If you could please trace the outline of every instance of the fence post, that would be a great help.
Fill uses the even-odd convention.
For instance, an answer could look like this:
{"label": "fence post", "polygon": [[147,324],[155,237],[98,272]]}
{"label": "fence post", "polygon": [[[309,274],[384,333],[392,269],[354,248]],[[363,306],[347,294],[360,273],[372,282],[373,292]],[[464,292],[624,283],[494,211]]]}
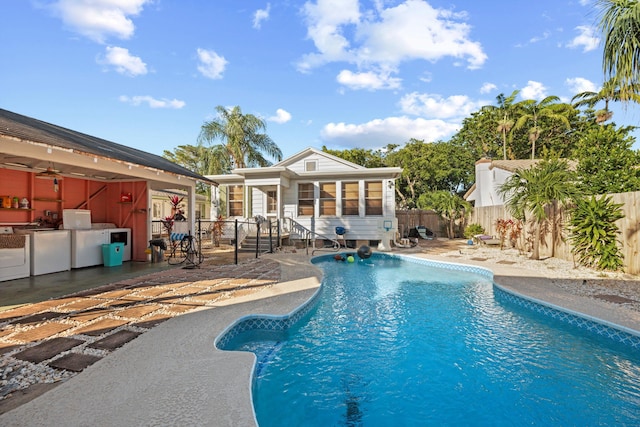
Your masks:
{"label": "fence post", "polygon": [[202,245],[201,244],[202,238],[202,234],[201,221],[200,217],[198,217],[197,222],[198,231],[197,235],[198,237],[198,241],[197,246],[198,256],[201,256],[202,252],[201,249]]}
{"label": "fence post", "polygon": [[260,221],[256,221],[257,228],[256,229],[256,249],[255,256],[256,260],[259,256],[260,244]]}
{"label": "fence post", "polygon": [[269,219],[269,253],[273,253],[273,249],[272,232],[272,226],[271,219]]}
{"label": "fence post", "polygon": [[234,253],[235,263],[237,266],[238,262],[238,220],[236,217],[235,222],[235,235],[234,244],[235,248]]}

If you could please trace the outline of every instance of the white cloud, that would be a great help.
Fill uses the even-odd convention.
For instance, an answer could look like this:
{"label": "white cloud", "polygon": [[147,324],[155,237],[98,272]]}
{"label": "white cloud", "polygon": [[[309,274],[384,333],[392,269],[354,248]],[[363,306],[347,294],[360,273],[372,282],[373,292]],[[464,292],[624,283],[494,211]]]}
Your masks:
{"label": "white cloud", "polygon": [[539,36],[533,37],[528,41],[531,43],[536,43],[545,40],[549,38],[551,34],[552,33],[548,31],[544,31],[542,35],[543,36]]}
{"label": "white cloud", "polygon": [[158,100],[150,96],[137,96],[129,97],[124,95],[119,97],[120,101],[134,106],[138,106],[145,103],[151,108],[160,108],[179,109],[183,108],[186,104],[185,102],[176,99],[170,100],[166,99],[162,99]]}
{"label": "white cloud", "polygon": [[494,84],[489,82],[485,82],[481,87],[480,89],[480,93],[484,94],[489,93],[497,89],[497,86]]}
{"label": "white cloud", "polygon": [[342,70],[338,75],[336,79],[342,85],[354,90],[363,89],[369,90],[388,89],[398,89],[401,84],[401,78],[392,77],[387,73],[376,73],[372,71],[354,73],[348,70]]}
{"label": "white cloud", "polygon": [[321,133],[323,139],[337,145],[348,147],[371,148],[381,148],[389,144],[402,144],[413,138],[430,142],[440,140],[453,134],[460,129],[460,125],[456,123],[451,123],[441,120],[429,120],[421,118],[410,118],[402,116],[400,117],[390,117],[382,119],[377,119],[361,124],[332,123],[326,124]]}
{"label": "white cloud", "polygon": [[292,116],[290,113],[283,109],[277,109],[276,111],[276,115],[268,118],[268,122],[269,121],[281,124],[285,123],[291,120]]}
{"label": "white cloud", "polygon": [[542,83],[534,81],[528,81],[526,86],[520,90],[520,94],[521,98],[525,100],[531,99],[536,100],[540,100],[544,99],[547,95],[547,89]]}
{"label": "white cloud", "polygon": [[302,10],[308,24],[307,35],[314,43],[319,52],[305,55],[298,65],[299,71],[306,71],[327,62],[338,61],[347,61],[353,56],[348,53],[349,41],[342,33],[345,26],[358,24],[360,17],[358,0],[318,0],[317,3],[306,2]]}
{"label": "white cloud", "polygon": [[583,92],[596,92],[600,89],[594,83],[587,79],[579,77],[574,78],[567,78],[565,82],[573,94],[577,94]]}
{"label": "white cloud", "polygon": [[582,47],[583,52],[588,52],[597,49],[600,41],[595,28],[590,26],[579,26],[575,29],[579,31],[579,35],[574,38],[571,42],[567,44],[567,47],[572,48],[578,48]]}
{"label": "white cloud", "polygon": [[213,79],[221,79],[224,71],[228,62],[225,58],[217,54],[215,51],[198,48],[197,53],[200,64],[196,67],[204,76]]}
{"label": "white cloud", "polygon": [[299,71],[307,71],[322,64],[339,61],[356,64],[365,71],[373,67],[381,69],[396,68],[402,61],[423,60],[434,62],[450,56],[458,63],[466,60],[468,69],[480,68],[487,58],[480,44],[469,39],[471,27],[462,20],[467,16],[463,13],[456,14],[444,9],[435,9],[423,0],[407,0],[397,6],[384,9],[383,2],[376,2],[378,9],[360,12],[358,0],[318,0],[314,3],[307,2],[303,10],[308,26],[308,36],[315,44],[317,52],[305,55],[298,64]]}
{"label": "white cloud", "polygon": [[267,3],[266,9],[259,9],[254,13],[253,24],[253,28],[256,29],[260,29],[262,21],[268,20],[269,19],[270,9],[270,3]]}
{"label": "white cloud", "polygon": [[457,119],[469,116],[483,106],[488,104],[488,101],[473,101],[465,95],[456,95],[444,98],[439,95],[431,94],[424,94],[413,92],[402,97],[399,103],[403,112],[407,114],[431,118],[444,119]]}
{"label": "white cloud", "polygon": [[101,0],[97,1],[79,0],[58,0],[50,6],[56,15],[60,17],[66,26],[72,30],[99,43],[104,43],[108,37],[112,36],[122,39],[128,39],[134,34],[135,27],[130,17],[139,15],[146,4],[154,0]]}
{"label": "white cloud", "polygon": [[116,71],[121,74],[132,76],[142,75],[147,74],[147,65],[138,57],[134,56],[129,53],[128,49],[114,46],[108,46],[105,50],[105,56],[97,61],[102,64],[115,67]]}

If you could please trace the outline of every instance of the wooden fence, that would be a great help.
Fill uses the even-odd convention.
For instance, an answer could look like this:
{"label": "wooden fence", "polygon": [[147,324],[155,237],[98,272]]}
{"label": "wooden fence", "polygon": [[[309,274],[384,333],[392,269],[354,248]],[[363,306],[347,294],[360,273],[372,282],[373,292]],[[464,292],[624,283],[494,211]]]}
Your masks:
{"label": "wooden fence", "polygon": [[[640,205],[640,192],[622,193],[610,194],[614,203],[622,204],[624,218],[616,222],[621,233],[619,237],[621,250],[624,257],[624,272],[632,274],[640,274],[640,260],[638,254],[640,247],[640,226],[638,209]],[[566,216],[562,209],[556,209],[557,226],[555,236],[552,232],[552,221],[548,221],[543,230],[540,248],[540,257],[546,257],[553,256],[564,260],[575,261],[571,251],[572,247],[568,239],[568,231],[566,227]],[[468,223],[476,223],[484,226],[486,234],[497,235],[496,228],[496,220],[512,218],[503,206],[475,207]],[[530,222],[525,227],[522,237],[518,245],[523,250],[530,250],[533,237],[533,226]],[[553,208],[547,213],[549,218],[553,218]]]}
{"label": "wooden fence", "polygon": [[396,217],[398,221],[398,230],[402,237],[407,237],[409,233],[409,230],[417,226],[424,226],[436,233],[437,237],[446,237],[446,228],[441,218],[435,211],[428,210],[411,209],[413,210],[396,210]]}

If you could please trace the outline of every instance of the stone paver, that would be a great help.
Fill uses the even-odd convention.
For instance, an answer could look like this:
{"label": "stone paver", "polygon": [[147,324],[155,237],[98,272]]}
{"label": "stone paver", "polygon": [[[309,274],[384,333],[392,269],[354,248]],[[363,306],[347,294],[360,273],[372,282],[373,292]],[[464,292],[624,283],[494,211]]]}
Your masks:
{"label": "stone paver", "polygon": [[69,319],[81,323],[86,323],[108,314],[108,312],[104,310],[98,310],[100,311],[95,311],[84,313],[77,313],[69,315]]}
{"label": "stone paver", "polygon": [[45,321],[66,316],[66,314],[57,312],[52,312],[48,311],[46,312],[40,313],[18,319],[11,322],[12,325],[33,325],[41,323]]}
{"label": "stone paver", "polygon": [[141,305],[134,307],[129,308],[116,312],[117,316],[125,318],[138,319],[162,308],[160,305],[154,304],[149,304],[147,305]]}
{"label": "stone paver", "polygon": [[108,350],[112,351],[118,348],[137,337],[142,333],[126,330],[122,330],[109,335],[102,339],[88,345],[88,347],[97,349]]}
{"label": "stone paver", "polygon": [[162,295],[173,291],[173,289],[162,286],[157,286],[159,287],[154,287],[144,288],[141,290],[137,290],[135,294],[137,296],[145,297],[150,298]]}
{"label": "stone paver", "polygon": [[72,338],[58,337],[43,342],[35,346],[30,347],[14,355],[13,357],[23,360],[35,363],[39,363],[45,360],[47,360],[58,354],[71,349],[79,345],[84,343],[84,341]]}
{"label": "stone paver", "polygon": [[166,314],[156,314],[142,320],[140,322],[132,323],[132,326],[140,327],[145,328],[150,328],[154,327],[163,322],[171,318],[173,316]]}
{"label": "stone paver", "polygon": [[54,336],[73,327],[72,325],[56,322],[51,322],[25,331],[16,333],[10,337],[13,340],[24,342],[33,342]]}
{"label": "stone paver", "polygon": [[124,289],[122,290],[116,290],[108,292],[105,292],[95,295],[95,298],[106,299],[121,298],[132,293],[132,291],[128,289]]}
{"label": "stone paver", "polygon": [[118,327],[128,323],[128,322],[124,320],[115,319],[111,319],[107,319],[99,320],[95,322],[75,330],[75,334],[81,334],[93,336],[97,336],[105,333]]}
{"label": "stone paver", "polygon": [[19,318],[25,316],[34,314],[39,312],[46,308],[38,306],[35,304],[31,305],[28,305],[9,310],[8,311],[0,312],[0,322]]}
{"label": "stone paver", "polygon": [[63,306],[59,308],[66,311],[73,311],[84,310],[98,306],[104,303],[104,301],[100,300],[85,298],[81,298],[77,300]]}
{"label": "stone paver", "polygon": [[74,353],[70,353],[55,360],[47,364],[54,368],[76,372],[80,372],[89,366],[101,359],[101,357],[92,355]]}
{"label": "stone paver", "polygon": [[182,314],[186,313],[202,306],[199,304],[187,302],[179,302],[181,303],[174,304],[166,307],[165,310],[166,310],[172,313]]}

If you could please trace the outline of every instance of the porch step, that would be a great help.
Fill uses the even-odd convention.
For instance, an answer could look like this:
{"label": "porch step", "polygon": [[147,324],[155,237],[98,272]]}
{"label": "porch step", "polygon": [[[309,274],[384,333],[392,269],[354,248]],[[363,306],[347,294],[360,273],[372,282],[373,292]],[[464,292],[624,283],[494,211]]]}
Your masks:
{"label": "porch step", "polygon": [[[257,239],[255,235],[251,236],[247,236],[242,243],[241,248],[239,248],[239,251],[244,252],[255,252],[257,244]],[[269,242],[269,235],[260,236],[260,245],[259,252],[265,252],[269,251],[270,247]],[[278,246],[277,237],[273,235],[272,240],[272,247],[274,250]]]}

